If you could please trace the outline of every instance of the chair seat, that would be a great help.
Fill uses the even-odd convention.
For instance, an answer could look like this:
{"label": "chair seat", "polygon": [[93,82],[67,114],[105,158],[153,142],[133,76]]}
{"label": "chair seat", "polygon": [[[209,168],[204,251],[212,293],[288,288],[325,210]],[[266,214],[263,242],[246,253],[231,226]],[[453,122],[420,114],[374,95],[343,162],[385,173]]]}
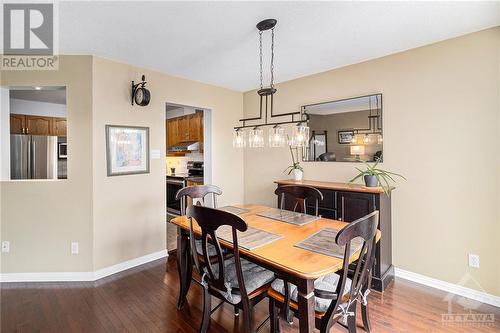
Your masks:
{"label": "chair seat", "polygon": [[[315,289],[327,291],[331,292],[335,292],[340,279],[340,275],[332,273],[317,279],[314,283]],[[315,297],[315,311],[323,313],[327,311],[332,301],[331,299],[326,299]],[[284,282],[282,279],[277,279],[271,284],[271,288],[276,292],[283,296],[285,295]],[[298,298],[298,292],[297,288],[294,284],[290,283],[289,294],[290,292],[290,298],[293,302],[297,302]],[[344,292],[342,296],[346,295],[350,290],[351,285],[352,281],[348,278],[346,280],[346,284],[344,288]]]}
{"label": "chair seat", "polygon": [[[267,285],[273,281],[275,277],[273,272],[251,262],[242,258],[241,259],[241,266],[246,290],[248,295],[253,293],[264,286]],[[231,293],[226,293],[224,296],[229,303],[236,304],[242,300],[238,290],[237,291],[238,285],[235,260],[233,256],[225,261],[225,280],[231,289]],[[217,276],[219,267],[216,263],[213,267],[214,274]],[[265,287],[263,291],[268,290]],[[251,296],[256,296],[257,294]]]}

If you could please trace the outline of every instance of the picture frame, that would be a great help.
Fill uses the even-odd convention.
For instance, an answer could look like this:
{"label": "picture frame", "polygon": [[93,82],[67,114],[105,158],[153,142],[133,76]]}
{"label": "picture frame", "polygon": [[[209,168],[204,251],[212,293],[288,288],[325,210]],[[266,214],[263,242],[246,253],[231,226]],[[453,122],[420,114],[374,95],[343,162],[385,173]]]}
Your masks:
{"label": "picture frame", "polygon": [[106,137],[106,152],[107,176],[114,176],[138,174],[150,173],[149,131],[149,127],[124,126],[118,125],[105,125]]}
{"label": "picture frame", "polygon": [[338,133],[338,143],[341,144],[351,144],[354,137],[354,130],[339,130]]}

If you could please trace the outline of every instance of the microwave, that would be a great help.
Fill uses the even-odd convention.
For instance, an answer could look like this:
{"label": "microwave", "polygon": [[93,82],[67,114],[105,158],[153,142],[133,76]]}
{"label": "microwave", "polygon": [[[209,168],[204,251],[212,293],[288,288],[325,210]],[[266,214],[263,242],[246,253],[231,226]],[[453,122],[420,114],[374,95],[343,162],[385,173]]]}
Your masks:
{"label": "microwave", "polygon": [[58,145],[58,159],[67,159],[67,142],[59,142]]}

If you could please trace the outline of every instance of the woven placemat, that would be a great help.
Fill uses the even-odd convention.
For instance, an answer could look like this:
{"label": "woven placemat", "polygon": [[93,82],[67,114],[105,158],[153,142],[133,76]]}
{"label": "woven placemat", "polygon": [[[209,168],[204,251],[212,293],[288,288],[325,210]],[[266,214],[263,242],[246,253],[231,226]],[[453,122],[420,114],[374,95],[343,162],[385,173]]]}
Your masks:
{"label": "woven placemat", "polygon": [[283,222],[301,226],[308,224],[321,218],[319,217],[291,211],[274,208],[257,214],[256,215],[276,220]]}
{"label": "woven placemat", "polygon": [[224,206],[217,209],[232,213],[237,215],[241,215],[241,214],[249,212],[251,210],[247,209],[233,206]]}
{"label": "woven placemat", "polygon": [[[263,246],[282,238],[282,236],[278,235],[259,229],[251,227],[247,227],[249,228],[244,232],[237,231],[238,245],[248,250],[252,250],[259,247]],[[233,242],[232,231],[232,227],[227,225],[223,225],[217,229],[217,237],[231,243]]]}
{"label": "woven placemat", "polygon": [[[339,230],[332,228],[326,228],[319,231],[298,243],[294,245],[296,247],[318,253],[343,259],[344,255],[345,247],[338,246],[335,242],[335,238]],[[350,252],[349,256],[352,256],[356,251],[360,250],[363,244],[363,239],[358,237],[353,239],[351,245]]]}

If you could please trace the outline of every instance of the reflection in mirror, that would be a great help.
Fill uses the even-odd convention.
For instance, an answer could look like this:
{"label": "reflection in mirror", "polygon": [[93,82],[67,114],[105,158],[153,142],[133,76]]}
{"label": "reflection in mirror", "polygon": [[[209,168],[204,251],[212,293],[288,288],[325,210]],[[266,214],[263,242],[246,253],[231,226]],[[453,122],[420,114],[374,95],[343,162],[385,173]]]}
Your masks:
{"label": "reflection in mirror", "polygon": [[382,111],[382,94],[371,95],[303,106],[302,110],[309,117],[310,138],[309,147],[303,149],[303,161],[348,162],[353,162],[361,160],[368,161],[383,160]]}
{"label": "reflection in mirror", "polygon": [[22,180],[39,179],[67,179],[67,123],[66,100],[66,87],[42,87],[36,86],[34,87],[10,87],[9,91],[10,145],[10,179]]}

